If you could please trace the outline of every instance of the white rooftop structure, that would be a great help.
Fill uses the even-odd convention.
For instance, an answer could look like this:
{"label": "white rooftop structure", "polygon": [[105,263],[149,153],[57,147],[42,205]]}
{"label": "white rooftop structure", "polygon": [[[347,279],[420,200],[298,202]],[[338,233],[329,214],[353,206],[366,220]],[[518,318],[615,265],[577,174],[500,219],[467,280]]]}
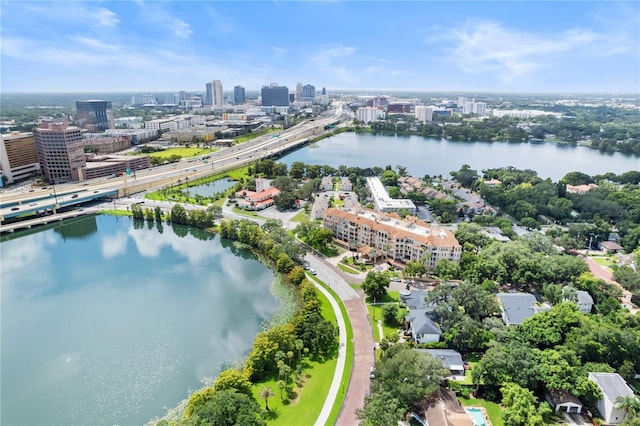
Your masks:
{"label": "white rooftop structure", "polygon": [[367,177],[367,183],[371,192],[376,210],[383,212],[388,212],[406,210],[415,215],[417,209],[414,203],[408,199],[394,199],[390,197],[380,179],[376,177]]}

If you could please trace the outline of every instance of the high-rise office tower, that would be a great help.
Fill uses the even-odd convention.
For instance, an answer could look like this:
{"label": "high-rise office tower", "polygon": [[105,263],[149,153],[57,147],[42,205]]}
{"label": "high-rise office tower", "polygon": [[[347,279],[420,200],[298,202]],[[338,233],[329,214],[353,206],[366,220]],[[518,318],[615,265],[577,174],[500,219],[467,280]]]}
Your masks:
{"label": "high-rise office tower", "polygon": [[275,106],[289,106],[289,97],[288,88],[285,86],[280,86],[276,83],[273,83],[269,86],[263,86],[261,92],[262,97],[262,101],[261,105],[264,107]]}
{"label": "high-rise office tower", "polygon": [[220,80],[214,80],[206,84],[205,104],[218,108],[222,108],[224,104],[222,84]]}
{"label": "high-rise office tower", "polygon": [[0,145],[0,167],[3,176],[6,176],[8,184],[16,180],[22,179],[40,171],[40,167],[32,133],[26,133],[12,132],[11,134],[3,135]]}
{"label": "high-rise office tower", "polygon": [[303,94],[302,95],[303,88],[303,84],[300,82],[298,82],[296,86],[296,101],[301,101]]}
{"label": "high-rise office tower", "polygon": [[326,91],[326,87],[322,87],[321,94],[323,96],[325,96],[327,94]]}
{"label": "high-rise office tower", "polygon": [[308,84],[303,86],[302,91],[302,99],[300,100],[307,102],[313,102],[315,98],[315,86]]}
{"label": "high-rise office tower", "polygon": [[245,88],[241,86],[238,85],[234,87],[234,103],[237,104],[241,104],[245,103]]}
{"label": "high-rise office tower", "polygon": [[34,140],[41,169],[45,179],[51,183],[55,183],[66,182],[79,179],[74,171],[86,165],[86,161],[84,151],[84,146],[81,129],[74,126],[68,126],[67,122],[59,123],[55,123],[43,122],[39,127],[33,129]]}
{"label": "high-rise office tower", "polygon": [[77,115],[77,119],[79,126],[92,132],[99,131],[104,131],[115,127],[114,122],[111,101],[95,100],[90,100],[86,101],[76,101]]}

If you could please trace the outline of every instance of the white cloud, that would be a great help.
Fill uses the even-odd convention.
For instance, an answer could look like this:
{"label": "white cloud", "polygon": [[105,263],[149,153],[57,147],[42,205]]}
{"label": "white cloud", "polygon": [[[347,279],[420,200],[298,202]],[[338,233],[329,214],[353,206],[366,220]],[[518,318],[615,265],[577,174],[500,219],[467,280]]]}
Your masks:
{"label": "white cloud", "polygon": [[356,52],[356,48],[348,46],[339,45],[333,47],[327,48],[317,52],[310,60],[311,65],[318,69],[320,71],[337,78],[345,83],[355,84],[357,80],[351,71],[344,66],[346,59],[350,57]]}
{"label": "white cloud", "polygon": [[109,235],[105,236],[102,240],[101,247],[102,254],[105,259],[107,259],[121,255],[126,253],[127,240],[128,240],[127,234],[123,232],[119,232],[114,235]]}
{"label": "white cloud", "polygon": [[100,25],[108,27],[114,27],[120,22],[116,14],[108,9],[104,8],[99,8],[95,14],[96,18],[100,24]]}
{"label": "white cloud", "polygon": [[557,58],[580,53],[584,54],[584,49],[593,50],[595,45],[603,42],[604,35],[588,30],[570,30],[557,34],[540,34],[524,32],[506,28],[495,22],[475,22],[451,33],[451,39],[454,45],[449,50],[452,59],[465,71],[470,73],[483,72],[497,72],[503,81],[507,82],[519,78],[551,63]]}
{"label": "white cloud", "polygon": [[272,49],[277,55],[283,55],[287,53],[287,50],[283,48],[275,46],[273,46]]}

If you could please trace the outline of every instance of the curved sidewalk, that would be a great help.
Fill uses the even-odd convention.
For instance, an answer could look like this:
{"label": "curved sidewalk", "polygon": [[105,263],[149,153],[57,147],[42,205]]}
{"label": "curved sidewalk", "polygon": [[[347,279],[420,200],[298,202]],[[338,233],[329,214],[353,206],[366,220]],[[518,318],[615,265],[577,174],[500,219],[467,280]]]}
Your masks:
{"label": "curved sidewalk", "polygon": [[332,294],[321,285],[311,280],[316,288],[326,296],[330,303],[336,315],[339,332],[339,344],[337,362],[330,388],[320,413],[314,425],[319,426],[325,425],[334,405],[340,389],[342,376],[345,368],[347,344],[346,337],[346,327],[345,320],[342,314],[340,307]]}
{"label": "curved sidewalk", "polygon": [[356,426],[359,422],[356,416],[356,410],[363,407],[365,397],[369,394],[370,382],[370,368],[375,365],[375,357],[373,333],[370,323],[362,292],[356,292],[344,279],[334,265],[309,253],[306,258],[317,272],[319,277],[340,297],[346,308],[353,332],[354,354],[351,376],[349,380],[344,401],[336,422],[337,426]]}

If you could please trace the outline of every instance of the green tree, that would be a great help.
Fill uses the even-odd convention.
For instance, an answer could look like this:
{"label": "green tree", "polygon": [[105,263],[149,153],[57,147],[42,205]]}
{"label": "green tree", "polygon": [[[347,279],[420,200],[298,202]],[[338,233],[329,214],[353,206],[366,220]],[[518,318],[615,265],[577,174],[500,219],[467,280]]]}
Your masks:
{"label": "green tree", "polygon": [[[386,425],[395,424],[414,402],[436,390],[441,382],[449,373],[441,366],[441,361],[429,355],[413,350],[412,346],[399,344],[390,347],[378,363],[376,367],[376,378],[372,383],[370,396],[365,399],[365,406],[358,414],[368,425]],[[383,405],[387,408],[388,413],[384,414]]]}
{"label": "green tree", "polygon": [[252,394],[252,384],[239,370],[232,368],[222,371],[219,375],[216,380],[213,387],[214,391],[218,392],[223,390],[234,389],[239,392],[251,396]]}
{"label": "green tree", "polygon": [[615,401],[616,407],[623,410],[627,413],[627,418],[633,419],[637,418],[640,414],[640,401],[637,396],[619,396]]}
{"label": "green tree", "polygon": [[189,417],[189,421],[196,425],[227,426],[243,425],[250,426],[265,426],[266,422],[262,417],[262,412],[260,407],[254,399],[245,394],[240,393],[233,389],[214,393],[202,403],[195,405]]}
{"label": "green tree", "polygon": [[451,261],[447,259],[440,259],[435,265],[433,273],[439,278],[445,280],[456,279],[460,278],[460,267],[458,263]]}
{"label": "green tree", "polygon": [[544,426],[552,413],[550,406],[545,401],[537,407],[537,400],[531,391],[514,383],[509,383],[501,389],[503,396],[503,403],[506,407],[503,412],[502,416],[506,426],[519,426],[523,425],[532,426]]}
{"label": "green tree", "polygon": [[395,325],[398,315],[399,310],[398,305],[394,303],[386,304],[382,307],[382,315],[385,323],[391,325]]}
{"label": "green tree", "polygon": [[259,396],[264,399],[265,403],[265,407],[266,411],[270,411],[269,407],[268,406],[268,399],[273,396],[275,395],[271,387],[265,386],[264,386],[260,389],[259,394]]}
{"label": "green tree", "polygon": [[390,278],[384,273],[379,273],[370,271],[367,275],[362,285],[363,290],[372,302],[374,300],[381,301],[387,293],[388,288],[390,283]]}

